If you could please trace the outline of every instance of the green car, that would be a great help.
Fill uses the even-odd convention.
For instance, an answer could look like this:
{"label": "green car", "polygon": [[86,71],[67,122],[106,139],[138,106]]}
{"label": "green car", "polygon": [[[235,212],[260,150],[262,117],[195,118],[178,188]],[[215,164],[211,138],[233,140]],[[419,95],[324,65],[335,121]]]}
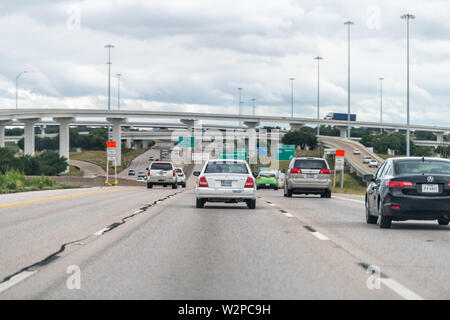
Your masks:
{"label": "green car", "polygon": [[257,189],[264,188],[273,188],[274,190],[278,190],[278,180],[275,174],[271,173],[265,173],[261,172],[257,177],[256,181],[256,185]]}

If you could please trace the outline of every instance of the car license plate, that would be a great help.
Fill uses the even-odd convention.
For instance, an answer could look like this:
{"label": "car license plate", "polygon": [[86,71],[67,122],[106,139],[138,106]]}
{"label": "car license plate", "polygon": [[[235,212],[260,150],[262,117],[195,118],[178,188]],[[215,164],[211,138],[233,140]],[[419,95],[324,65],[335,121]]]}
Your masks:
{"label": "car license plate", "polygon": [[307,178],[314,178],[314,174],[307,174],[307,176],[306,174]]}
{"label": "car license plate", "polygon": [[422,184],[422,192],[425,193],[435,193],[439,192],[439,189],[437,184]]}
{"label": "car license plate", "polygon": [[164,179],[158,179],[159,182],[164,182]]}
{"label": "car license plate", "polygon": [[231,191],[233,192],[231,193],[241,193],[242,191],[243,190],[236,189]]}
{"label": "car license plate", "polygon": [[270,184],[265,184],[266,187],[270,187]]}
{"label": "car license plate", "polygon": [[221,186],[224,187],[231,187],[232,185],[232,181],[230,180],[221,180]]}

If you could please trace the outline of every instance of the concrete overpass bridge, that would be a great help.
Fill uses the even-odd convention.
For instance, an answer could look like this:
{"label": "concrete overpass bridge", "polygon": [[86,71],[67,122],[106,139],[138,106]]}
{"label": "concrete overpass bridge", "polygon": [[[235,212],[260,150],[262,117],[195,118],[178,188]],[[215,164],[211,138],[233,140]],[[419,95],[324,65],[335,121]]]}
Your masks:
{"label": "concrete overpass bridge", "polygon": [[[24,125],[25,154],[34,155],[34,129],[36,125],[47,123],[60,125],[60,154],[69,159],[69,125],[110,125],[112,129],[112,138],[116,141],[122,141],[122,127],[137,127],[146,125],[143,120],[158,120],[147,125],[156,125],[163,127],[168,124],[167,120],[178,121],[180,127],[185,128],[191,132],[196,127],[202,126],[202,121],[217,121],[228,122],[215,127],[233,128],[248,132],[251,141],[250,145],[254,145],[256,137],[256,127],[265,124],[283,123],[289,124],[291,128],[298,128],[308,125],[328,125],[338,127],[342,138],[346,136],[347,121],[293,117],[258,115],[247,115],[185,112],[160,111],[116,110],[112,111],[97,109],[4,109],[0,111],[0,146],[4,146],[5,138],[4,131],[5,127],[15,124],[20,124]],[[351,126],[356,127],[382,128],[389,132],[406,129],[406,125],[401,124],[357,121],[352,121]],[[437,137],[437,143],[443,142],[443,136],[450,132],[450,127],[419,125],[410,125],[411,130],[432,131]],[[121,147],[120,142],[117,146],[117,159],[120,164],[121,158]],[[243,122],[246,127],[229,125],[229,122]]]}

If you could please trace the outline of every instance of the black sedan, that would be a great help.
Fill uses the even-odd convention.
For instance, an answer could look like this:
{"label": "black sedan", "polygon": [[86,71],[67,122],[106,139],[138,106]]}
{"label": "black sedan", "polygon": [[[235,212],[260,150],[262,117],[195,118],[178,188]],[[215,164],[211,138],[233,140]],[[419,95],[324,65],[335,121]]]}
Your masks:
{"label": "black sedan", "polygon": [[365,206],[366,210],[366,223],[371,224],[376,224],[380,216],[380,228],[390,228],[392,221],[417,220],[437,220],[440,225],[448,225],[450,220],[450,160],[438,158],[417,157],[390,158],[381,165],[375,177],[371,175],[365,175],[363,179],[369,183],[366,192]]}

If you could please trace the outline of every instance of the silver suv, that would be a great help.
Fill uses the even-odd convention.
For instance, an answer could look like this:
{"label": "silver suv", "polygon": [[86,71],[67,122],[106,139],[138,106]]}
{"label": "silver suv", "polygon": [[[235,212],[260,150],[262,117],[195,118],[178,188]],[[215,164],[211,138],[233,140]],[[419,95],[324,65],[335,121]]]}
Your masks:
{"label": "silver suv", "polygon": [[299,158],[293,158],[290,163],[286,175],[284,189],[284,197],[292,197],[292,194],[319,194],[323,197],[327,198],[331,198],[331,173],[327,162],[324,158],[301,157]]}
{"label": "silver suv", "polygon": [[147,188],[151,188],[155,185],[163,185],[164,188],[168,185],[172,185],[172,189],[177,189],[177,177],[174,166],[172,162],[158,162],[156,161],[151,163],[148,169]]}

